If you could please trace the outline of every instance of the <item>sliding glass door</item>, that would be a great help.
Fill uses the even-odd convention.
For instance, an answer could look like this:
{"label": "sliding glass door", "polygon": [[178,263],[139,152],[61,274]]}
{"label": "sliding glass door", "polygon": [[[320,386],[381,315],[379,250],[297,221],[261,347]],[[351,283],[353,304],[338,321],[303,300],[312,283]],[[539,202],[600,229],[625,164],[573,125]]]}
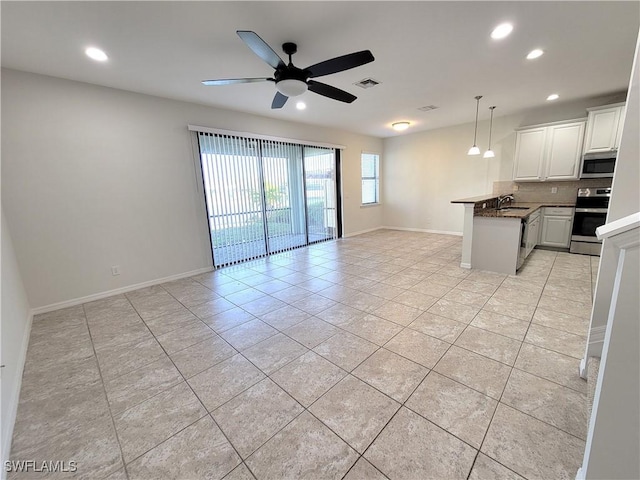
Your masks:
{"label": "sliding glass door", "polygon": [[262,141],[262,152],[263,180],[265,202],[265,218],[267,237],[267,247],[268,253],[272,253],[298,247],[306,244],[306,237],[304,207],[301,200],[303,188],[302,181],[302,158],[299,146],[270,141]]}
{"label": "sliding glass door", "polygon": [[304,146],[305,199],[307,213],[308,239],[309,243],[335,238],[337,234],[337,215],[336,168],[335,149]]}
{"label": "sliding glass door", "polygon": [[214,263],[216,267],[235,263],[333,238],[337,236],[336,201],[335,149],[311,147],[281,142],[198,132],[206,204],[209,220]]}
{"label": "sliding glass door", "polygon": [[202,171],[204,183],[212,246],[214,253],[214,265],[219,266],[266,255],[263,198],[263,191],[261,177],[261,164],[257,143],[240,138],[200,134],[199,139],[200,143]]}

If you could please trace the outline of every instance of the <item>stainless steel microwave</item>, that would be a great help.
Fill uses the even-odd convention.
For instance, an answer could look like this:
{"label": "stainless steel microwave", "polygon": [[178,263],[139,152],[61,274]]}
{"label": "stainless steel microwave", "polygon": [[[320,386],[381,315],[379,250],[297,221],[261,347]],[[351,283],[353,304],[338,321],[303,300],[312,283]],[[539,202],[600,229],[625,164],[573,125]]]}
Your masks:
{"label": "stainless steel microwave", "polygon": [[617,151],[613,151],[611,152],[606,152],[588,153],[583,156],[580,178],[602,178],[613,177],[616,161]]}

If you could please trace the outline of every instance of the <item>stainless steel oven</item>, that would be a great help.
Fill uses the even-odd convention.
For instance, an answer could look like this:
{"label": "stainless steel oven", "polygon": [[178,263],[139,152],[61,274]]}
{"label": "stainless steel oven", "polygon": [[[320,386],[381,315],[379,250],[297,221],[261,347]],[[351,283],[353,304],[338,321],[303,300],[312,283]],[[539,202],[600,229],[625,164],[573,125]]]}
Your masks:
{"label": "stainless steel oven", "polygon": [[614,174],[617,152],[614,151],[610,152],[602,152],[585,154],[583,157],[580,178],[611,178]]}
{"label": "stainless steel oven", "polygon": [[576,206],[571,239],[570,252],[591,255],[600,255],[602,241],[597,239],[595,231],[598,226],[605,225],[611,191],[610,187],[603,187],[601,188],[587,188],[579,189],[576,201]]}

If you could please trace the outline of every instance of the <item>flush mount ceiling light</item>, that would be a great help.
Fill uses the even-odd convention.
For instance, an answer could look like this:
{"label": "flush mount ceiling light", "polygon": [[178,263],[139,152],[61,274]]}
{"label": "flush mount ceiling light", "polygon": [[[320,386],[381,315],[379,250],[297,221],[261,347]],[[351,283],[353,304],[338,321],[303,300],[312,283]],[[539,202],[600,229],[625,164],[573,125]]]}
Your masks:
{"label": "flush mount ceiling light", "polygon": [[549,95],[546,100],[548,101],[552,101],[558,99],[559,97],[559,95],[554,93]]}
{"label": "flush mount ceiling light", "polygon": [[491,113],[490,114],[490,125],[488,150],[484,153],[483,157],[486,158],[491,158],[495,157],[495,153],[494,152],[491,148],[492,128],[492,123],[494,110],[497,106],[493,106],[489,107]]}
{"label": "flush mount ceiling light", "polygon": [[304,102],[300,101],[296,103],[296,107],[298,110],[302,110],[306,109],[306,104]]}
{"label": "flush mount ceiling light", "polygon": [[544,54],[544,51],[540,49],[534,49],[525,57],[530,60],[538,58]]}
{"label": "flush mount ceiling light", "polygon": [[396,122],[392,124],[392,128],[397,131],[403,131],[409,128],[410,124],[410,122],[404,121],[400,122]]}
{"label": "flush mount ceiling light", "polygon": [[475,121],[474,140],[473,146],[468,150],[468,155],[479,155],[481,150],[477,147],[476,143],[477,137],[478,115],[479,107],[479,101],[482,97],[481,94],[480,96],[476,96],[475,98],[477,102],[476,113]]}
{"label": "flush mount ceiling light", "polygon": [[98,61],[103,62],[109,59],[108,58],[108,57],[104,51],[100,49],[94,47],[90,47],[85,50],[85,54],[92,59]]}
{"label": "flush mount ceiling light", "polygon": [[293,97],[298,96],[306,92],[308,88],[307,83],[301,80],[293,79],[286,79],[276,82],[276,88],[278,92],[287,97]]}
{"label": "flush mount ceiling light", "polygon": [[509,23],[503,23],[494,28],[491,34],[491,38],[496,39],[502,39],[506,37],[511,33],[513,29],[513,25]]}

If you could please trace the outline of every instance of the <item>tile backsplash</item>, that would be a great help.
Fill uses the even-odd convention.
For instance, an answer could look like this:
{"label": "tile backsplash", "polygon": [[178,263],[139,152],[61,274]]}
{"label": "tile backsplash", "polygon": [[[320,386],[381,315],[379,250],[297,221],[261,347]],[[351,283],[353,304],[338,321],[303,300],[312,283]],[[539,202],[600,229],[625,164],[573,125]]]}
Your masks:
{"label": "tile backsplash", "polygon": [[[493,182],[493,193],[499,195],[513,193],[516,202],[545,202],[553,200],[562,203],[575,203],[578,188],[606,187],[610,187],[612,183],[612,178],[602,178],[600,179],[587,179],[572,181],[540,182],[523,182],[503,181]],[[557,193],[552,193],[553,188],[557,188]]]}

